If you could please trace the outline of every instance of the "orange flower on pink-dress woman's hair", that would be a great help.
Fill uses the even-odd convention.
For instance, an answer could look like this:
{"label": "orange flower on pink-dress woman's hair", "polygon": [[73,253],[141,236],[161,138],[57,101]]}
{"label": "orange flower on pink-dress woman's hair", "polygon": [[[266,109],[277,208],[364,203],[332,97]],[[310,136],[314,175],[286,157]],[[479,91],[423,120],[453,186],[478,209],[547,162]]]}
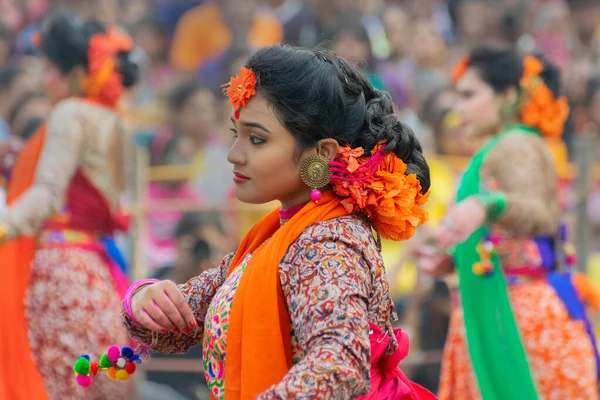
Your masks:
{"label": "orange flower on pink-dress woman's hair", "polygon": [[246,107],[251,98],[256,94],[256,84],[257,82],[255,73],[251,70],[244,66],[241,69],[238,75],[230,79],[229,83],[223,85],[225,94],[229,99],[234,109],[237,111],[241,108]]}
{"label": "orange flower on pink-dress woman's hair", "polygon": [[88,57],[88,73],[81,85],[82,88],[87,95],[101,100],[109,105],[114,105],[118,100],[124,91],[121,75],[118,70],[118,63],[117,54],[120,52],[128,52],[132,50],[133,46],[133,42],[130,37],[113,29],[109,29],[106,33],[100,33],[93,35],[89,42]]}

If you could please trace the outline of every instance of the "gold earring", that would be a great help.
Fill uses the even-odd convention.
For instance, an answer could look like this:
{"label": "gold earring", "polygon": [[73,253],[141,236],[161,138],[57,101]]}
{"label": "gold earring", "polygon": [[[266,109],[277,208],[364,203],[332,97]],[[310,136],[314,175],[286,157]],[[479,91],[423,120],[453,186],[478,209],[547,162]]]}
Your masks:
{"label": "gold earring", "polygon": [[[329,165],[329,159],[317,153],[317,154],[308,157],[302,161],[300,169],[300,177],[305,184],[312,189],[311,194],[311,200],[317,203],[321,198],[322,194],[319,189],[324,187],[330,182],[331,176],[331,169]],[[317,151],[320,150],[318,146]]]}

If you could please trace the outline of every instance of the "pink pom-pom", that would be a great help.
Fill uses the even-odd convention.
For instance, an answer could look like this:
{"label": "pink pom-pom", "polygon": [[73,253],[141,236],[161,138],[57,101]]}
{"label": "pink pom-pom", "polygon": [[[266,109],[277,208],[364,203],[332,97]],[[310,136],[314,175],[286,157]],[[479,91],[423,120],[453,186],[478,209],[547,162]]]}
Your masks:
{"label": "pink pom-pom", "polygon": [[92,381],[91,377],[90,376],[82,375],[77,375],[76,378],[77,383],[82,387],[87,388],[91,385]]}
{"label": "pink pom-pom", "polygon": [[107,354],[107,356],[109,360],[113,363],[117,362],[120,356],[120,348],[116,346],[112,346],[108,349]]}
{"label": "pink pom-pom", "polygon": [[314,189],[316,190],[312,190],[310,196],[312,201],[316,203],[321,199],[322,195],[321,191]]}
{"label": "pink pom-pom", "polygon": [[576,264],[577,264],[577,256],[575,255],[567,255],[565,260],[567,265],[572,266]]}

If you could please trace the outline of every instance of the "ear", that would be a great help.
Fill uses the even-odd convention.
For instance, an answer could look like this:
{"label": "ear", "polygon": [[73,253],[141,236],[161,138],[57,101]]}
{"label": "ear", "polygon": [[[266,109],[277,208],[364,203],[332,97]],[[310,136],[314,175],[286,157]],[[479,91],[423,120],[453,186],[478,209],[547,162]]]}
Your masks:
{"label": "ear", "polygon": [[321,140],[318,144],[317,149],[318,154],[327,158],[331,161],[333,161],[337,155],[339,148],[339,144],[335,139],[331,138]]}
{"label": "ear", "polygon": [[506,103],[511,105],[515,110],[519,108],[518,101],[519,103],[519,95],[518,90],[514,87],[509,87],[509,88],[505,90],[503,96],[504,98]]}

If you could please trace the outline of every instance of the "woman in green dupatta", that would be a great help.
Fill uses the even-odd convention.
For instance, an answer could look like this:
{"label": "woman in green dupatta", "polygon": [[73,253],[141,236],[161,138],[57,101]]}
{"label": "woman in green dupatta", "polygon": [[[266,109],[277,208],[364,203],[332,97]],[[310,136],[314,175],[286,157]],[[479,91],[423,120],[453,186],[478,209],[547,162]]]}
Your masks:
{"label": "woman in green dupatta", "polygon": [[438,245],[453,256],[437,255],[429,260],[430,272],[440,274],[450,272],[455,266],[459,279],[459,300],[453,312],[443,362],[439,396],[441,400],[473,400],[598,399],[596,359],[593,344],[582,320],[577,320],[550,279],[559,262],[558,253],[559,210],[557,196],[557,177],[546,139],[559,139],[568,113],[566,101],[558,95],[559,71],[541,58],[520,55],[510,48],[482,47],[476,49],[456,66],[454,77],[459,98],[454,106],[472,138],[482,143],[464,174],[457,193],[457,202],[450,210],[437,239]]}

